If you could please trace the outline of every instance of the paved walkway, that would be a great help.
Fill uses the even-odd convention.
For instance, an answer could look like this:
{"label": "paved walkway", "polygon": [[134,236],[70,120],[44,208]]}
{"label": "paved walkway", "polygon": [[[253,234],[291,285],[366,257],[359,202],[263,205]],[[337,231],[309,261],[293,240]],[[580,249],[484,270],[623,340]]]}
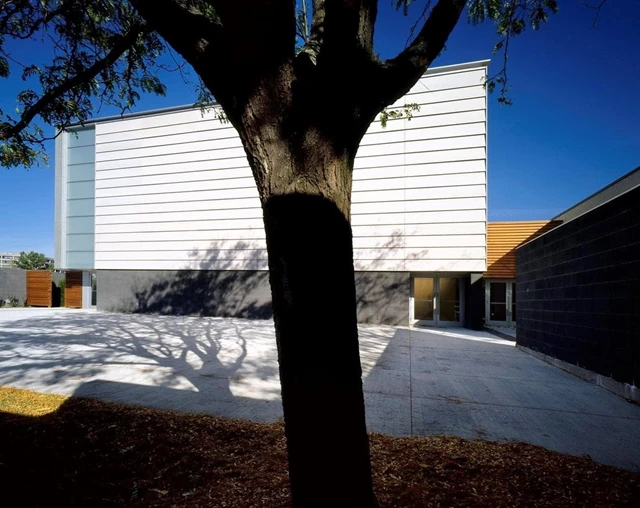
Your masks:
{"label": "paved walkway", "polygon": [[[495,440],[521,440],[573,455],[586,454],[603,463],[640,470],[640,408],[596,386],[579,379],[514,348],[514,343],[486,333],[460,329],[432,330],[377,326],[360,326],[361,348],[368,425],[371,431],[401,436],[441,434]],[[207,412],[259,421],[273,421],[281,416],[280,394],[273,322],[232,319],[110,314],[91,311],[18,309],[0,309],[0,384],[46,392],[81,395],[175,410]]]}

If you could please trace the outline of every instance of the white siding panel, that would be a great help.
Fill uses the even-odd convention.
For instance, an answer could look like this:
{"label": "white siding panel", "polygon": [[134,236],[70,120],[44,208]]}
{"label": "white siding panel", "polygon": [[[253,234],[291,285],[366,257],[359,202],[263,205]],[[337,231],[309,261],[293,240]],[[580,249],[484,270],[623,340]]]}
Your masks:
{"label": "white siding panel", "polygon": [[126,159],[135,159],[140,160],[144,165],[144,158],[172,155],[185,154],[189,154],[197,152],[207,152],[209,156],[216,159],[223,158],[244,157],[245,153],[240,143],[238,138],[234,139],[208,140],[188,143],[180,142],[175,142],[172,144],[164,144],[157,146],[141,148],[133,148],[126,150],[104,151],[96,153],[96,162],[103,162]]}
{"label": "white siding panel", "polygon": [[406,264],[405,260],[381,259],[377,259],[373,260],[354,260],[354,268],[358,271],[406,271]]}
{"label": "white siding panel", "polygon": [[[194,117],[192,112],[186,112],[191,116],[190,120],[186,121],[176,113],[171,113],[165,116],[174,116],[175,123],[164,125],[153,125],[158,122],[144,121],[145,128],[137,128],[132,120],[124,120],[101,124],[101,143],[106,144],[123,141],[122,132],[127,131],[126,139],[143,139],[167,136],[178,136],[195,132],[210,132],[210,139],[226,137],[231,133],[236,134],[230,123],[224,123],[207,113],[203,118],[197,113]],[[142,124],[138,121],[137,125]]]}
{"label": "white siding panel", "polygon": [[245,151],[241,148],[230,148],[210,149],[207,142],[193,143],[172,145],[161,148],[146,148],[130,151],[134,152],[129,158],[126,153],[120,152],[104,152],[97,155],[96,164],[105,164],[109,163],[117,165],[123,161],[130,165],[143,166],[174,162],[180,162],[192,160],[225,159],[246,157]]}
{"label": "white siding panel", "polygon": [[214,175],[219,178],[251,177],[252,173],[245,159],[242,163],[233,168],[231,163],[224,165],[216,164],[216,161],[201,161],[179,164],[172,164],[132,167],[106,170],[102,167],[98,176],[98,180],[127,178],[130,177],[144,177],[154,175],[173,174],[177,172],[184,173],[201,173],[197,178],[206,178],[207,172],[215,171]]}
{"label": "white siding panel", "polygon": [[266,251],[266,240],[247,240],[244,239],[240,240],[203,240],[199,241],[191,240],[186,241],[180,240],[156,241],[118,242],[119,243],[107,242],[101,243],[100,249],[101,253],[112,252],[140,252],[153,251],[167,253],[171,253],[174,257],[174,253],[195,252],[217,252],[218,250],[229,251],[235,250]]}
{"label": "white siding panel", "polygon": [[95,225],[114,224],[133,224],[142,222],[149,223],[159,222],[170,223],[177,221],[210,221],[221,222],[232,219],[261,219],[262,217],[260,210],[250,209],[228,210],[224,209],[222,210],[205,210],[178,212],[158,212],[143,214],[100,215],[96,217]]}
{"label": "white siding panel", "polygon": [[[97,269],[268,269],[261,207],[257,190],[239,138],[231,125],[220,122],[211,111],[203,115],[198,108],[99,123],[96,127],[96,191],[95,245]],[[481,66],[460,70],[429,71],[397,105],[420,104],[412,119],[393,119],[383,129],[379,121],[373,123],[364,138],[355,161],[351,212],[353,224],[355,267],[360,270],[483,271],[486,260],[486,91],[482,85],[486,68]]]}
{"label": "white siding panel", "polygon": [[440,235],[404,236],[404,244],[407,249],[421,249],[437,247],[476,247],[485,248],[486,240],[486,236],[482,234],[450,235]]}
{"label": "white siding panel", "polygon": [[104,197],[100,199],[100,207],[105,206],[131,205],[155,203],[176,203],[191,201],[207,201],[212,202],[217,201],[224,202],[228,200],[247,198],[251,198],[254,204],[251,206],[260,206],[256,186],[237,189],[205,190],[195,190],[186,192],[138,194]]}
{"label": "white siding panel", "polygon": [[143,116],[110,121],[99,124],[100,130],[100,135],[109,134],[123,135],[124,138],[129,137],[126,133],[128,131],[136,131],[148,129],[156,127],[169,127],[173,129],[176,125],[206,122],[211,128],[228,129],[230,124],[221,122],[216,119],[213,111],[206,112],[203,116],[198,108],[184,110],[169,112],[157,115]]}
{"label": "white siding panel", "polygon": [[362,146],[358,152],[358,157],[365,157],[409,153],[416,153],[440,150],[450,150],[464,148],[472,148],[483,147],[485,143],[484,135],[468,136],[433,139],[425,139],[413,141],[407,141],[403,143],[388,143],[366,146]]}
{"label": "white siding panel", "polygon": [[101,206],[97,208],[102,216],[117,215],[122,216],[124,211],[127,215],[134,214],[144,214],[160,212],[203,211],[218,210],[235,210],[240,209],[244,210],[253,209],[259,209],[259,200],[252,198],[238,199],[204,200],[176,202],[130,205],[123,209],[123,206]]}
{"label": "white siding panel", "polygon": [[360,226],[354,225],[352,228],[354,238],[363,237],[378,237],[382,238],[391,237],[395,238],[400,237],[405,239],[411,236],[426,236],[441,235],[464,236],[471,235],[486,234],[486,224],[483,220],[478,222],[452,223],[438,223],[415,225],[386,225]]}
{"label": "white siding panel", "polygon": [[178,251],[125,251],[111,252],[101,251],[96,254],[96,261],[124,261],[128,260],[137,261],[183,261],[188,262],[195,259],[213,259],[221,261],[258,260],[264,260],[268,259],[266,250],[254,250],[232,249],[228,250],[209,248],[204,248],[200,250],[192,249],[185,249]]}
{"label": "white siding panel", "polygon": [[406,96],[407,102],[413,102],[413,96],[428,91],[432,92],[446,89],[468,87],[478,86],[482,88],[486,74],[485,68],[450,72],[439,74],[428,74],[417,82],[411,89]]}
{"label": "white siding panel", "polygon": [[234,219],[236,220],[202,221],[187,221],[153,222],[123,223],[117,224],[97,224],[95,228],[96,234],[119,233],[154,232],[205,230],[231,230],[235,232],[240,230],[251,229],[256,229],[263,230],[264,224],[262,219]]}
{"label": "white siding panel", "polygon": [[473,198],[465,198],[455,199],[442,199],[406,201],[405,200],[373,202],[367,203],[353,203],[351,208],[352,216],[364,214],[386,214],[404,212],[448,211],[469,210],[483,209],[485,205],[485,197]]}
{"label": "white siding panel", "polygon": [[145,260],[133,260],[129,259],[118,261],[114,260],[106,261],[97,260],[94,267],[98,270],[180,270],[188,269],[199,270],[268,270],[268,260],[227,260],[205,259],[192,259],[186,258],[178,260],[157,260],[153,261]]}
{"label": "white siding panel", "polygon": [[482,172],[446,175],[437,175],[415,176],[404,178],[399,176],[393,178],[369,180],[354,180],[352,186],[354,191],[369,191],[385,189],[402,189],[406,188],[410,189],[431,188],[457,186],[484,185],[486,181],[486,174]]}
{"label": "white siding panel", "polygon": [[168,146],[176,144],[191,144],[195,142],[204,142],[211,143],[210,148],[219,147],[242,147],[241,142],[235,130],[231,128],[225,129],[201,129],[199,124],[189,124],[183,127],[185,133],[169,132],[169,127],[163,128],[166,132],[160,135],[149,135],[150,129],[142,131],[135,131],[132,136],[124,140],[118,135],[111,135],[109,142],[104,135],[101,140],[101,144],[97,151],[98,154],[119,151]]}
{"label": "white siding panel", "polygon": [[[177,193],[198,191],[217,190],[248,189],[252,189],[257,197],[258,193],[254,181],[249,178],[240,178],[236,179],[214,180],[177,182],[164,184],[156,184],[133,186],[126,185],[119,181],[117,186],[108,186],[102,183],[99,185],[96,180],[96,198],[101,197],[129,196],[143,194],[159,194],[171,192]],[[98,199],[96,204],[100,205]]]}
{"label": "white siding panel", "polygon": [[406,201],[404,203],[406,212],[446,211],[467,210],[484,210],[486,203],[486,199],[483,197],[464,197],[466,198],[448,199],[422,200]]}
{"label": "white siding panel", "polygon": [[202,230],[168,231],[124,233],[99,233],[95,235],[96,243],[103,244],[111,244],[118,245],[133,242],[179,242],[188,243],[200,241],[206,241],[211,242],[215,241],[252,242],[263,242],[265,238],[265,234],[263,228],[255,229],[215,230],[206,229]]}
{"label": "white siding panel", "polygon": [[459,259],[453,260],[449,259],[445,260],[406,260],[405,265],[406,271],[417,272],[475,272],[477,273],[486,271],[486,259]]}

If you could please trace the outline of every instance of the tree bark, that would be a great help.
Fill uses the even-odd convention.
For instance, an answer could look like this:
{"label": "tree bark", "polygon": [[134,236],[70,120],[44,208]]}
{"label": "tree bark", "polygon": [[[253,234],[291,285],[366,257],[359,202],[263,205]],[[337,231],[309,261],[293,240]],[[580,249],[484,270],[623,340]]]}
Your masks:
{"label": "tree bark", "polygon": [[[352,156],[327,158],[328,149],[319,147],[317,156],[310,155],[292,165],[294,170],[285,172],[289,176],[270,186],[270,196],[263,200],[264,219],[269,257],[270,277],[278,351],[293,503],[294,507],[378,507],[372,486],[368,436],[366,432],[362,374],[359,355],[350,212]],[[324,161],[316,167],[310,167],[320,160]]]}

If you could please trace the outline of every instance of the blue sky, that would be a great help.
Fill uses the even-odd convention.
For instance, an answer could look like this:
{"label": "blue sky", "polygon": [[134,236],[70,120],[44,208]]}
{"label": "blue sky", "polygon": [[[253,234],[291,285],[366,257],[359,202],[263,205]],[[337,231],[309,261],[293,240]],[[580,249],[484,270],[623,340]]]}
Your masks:
{"label": "blue sky", "polygon": [[[538,32],[529,31],[514,40],[510,48],[509,73],[514,104],[508,108],[497,104],[496,96],[490,97],[488,135],[489,221],[546,219],[554,216],[605,185],[640,165],[640,2],[636,0],[609,0],[604,6],[596,27],[592,27],[595,11],[583,6],[580,0],[560,0],[560,13]],[[50,167],[0,169],[0,251],[35,250],[53,255],[53,203],[54,187],[53,148],[49,145]],[[489,58],[497,37],[491,23],[476,27],[461,21],[452,35],[446,49],[433,65],[443,65]],[[379,20],[376,30],[376,48],[382,58],[391,57],[405,46],[410,21],[390,8],[391,0],[380,0]],[[163,77],[169,89],[167,97],[143,97],[135,110],[145,110],[193,102],[194,95],[176,73]],[[24,85],[19,77],[3,82],[0,91],[0,109],[15,109],[15,92]],[[27,48],[13,47],[27,58],[46,49],[32,46]],[[497,58],[490,67],[490,74],[499,71],[501,63]],[[115,113],[104,110],[98,116]]]}

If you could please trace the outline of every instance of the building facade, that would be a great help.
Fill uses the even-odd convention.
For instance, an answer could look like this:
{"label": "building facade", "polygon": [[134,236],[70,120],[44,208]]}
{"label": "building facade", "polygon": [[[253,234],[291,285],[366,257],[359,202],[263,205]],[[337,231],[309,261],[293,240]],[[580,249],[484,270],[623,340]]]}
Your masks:
{"label": "building facade", "polygon": [[484,274],[484,322],[487,327],[508,327],[515,328],[517,320],[516,265],[516,248],[520,245],[535,238],[558,225],[559,221],[525,221],[489,222],[487,226],[487,270]]}
{"label": "building facade", "polygon": [[[56,147],[56,268],[97,274],[97,309],[113,311],[270,317],[271,312],[265,239],[258,193],[237,132],[230,124],[219,121],[214,113],[188,107],[93,121],[59,135]],[[416,103],[421,108],[410,118],[390,119],[385,129],[376,120],[363,138],[355,163],[351,209],[359,321],[393,324],[470,325],[470,308],[467,303],[487,264],[486,239],[487,209],[487,92],[484,86],[488,60],[430,69],[395,107]],[[312,284],[313,266],[308,267]]]}
{"label": "building facade", "polygon": [[0,268],[8,268],[13,267],[13,262],[18,259],[19,255],[20,254],[12,253],[0,253]]}
{"label": "building facade", "polygon": [[640,167],[554,218],[562,224],[517,248],[517,284],[518,302],[517,345],[575,374],[595,382],[627,398],[640,402],[640,270]]}

